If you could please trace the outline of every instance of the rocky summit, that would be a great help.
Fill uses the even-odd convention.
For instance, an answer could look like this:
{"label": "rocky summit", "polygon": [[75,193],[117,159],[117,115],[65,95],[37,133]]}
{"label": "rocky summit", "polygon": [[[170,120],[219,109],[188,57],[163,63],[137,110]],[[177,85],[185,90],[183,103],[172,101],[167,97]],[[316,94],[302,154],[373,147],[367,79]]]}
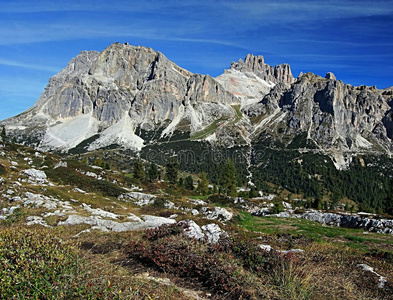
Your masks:
{"label": "rocky summit", "polygon": [[43,150],[65,152],[81,144],[89,151],[115,145],[128,149],[140,150],[153,140],[147,133],[154,132],[155,139],[171,136],[177,132],[185,133],[185,139],[198,140],[228,147],[239,145],[251,146],[259,141],[268,139],[281,143],[284,147],[289,145],[299,136],[306,142],[301,151],[312,151],[329,155],[338,169],[347,168],[353,157],[363,153],[384,153],[390,156],[393,150],[393,91],[363,86],[354,87],[339,80],[330,72],[324,77],[309,73],[293,78],[289,64],[284,64],[273,67],[265,63],[262,56],[247,55],[244,60],[232,63],[230,69],[214,79],[208,75],[193,74],[170,61],[161,53],[145,47],[114,43],[100,53],[93,51],[83,51],[62,70],[50,79],[49,83],[33,107],[19,115],[0,122],[8,134],[18,142]]}

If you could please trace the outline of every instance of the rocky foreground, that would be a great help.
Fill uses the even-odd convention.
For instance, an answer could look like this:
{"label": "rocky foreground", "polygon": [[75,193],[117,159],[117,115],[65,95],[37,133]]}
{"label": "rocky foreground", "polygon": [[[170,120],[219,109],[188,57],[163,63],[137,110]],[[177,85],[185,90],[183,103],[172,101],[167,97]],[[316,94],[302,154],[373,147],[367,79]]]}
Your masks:
{"label": "rocky foreground", "polygon": [[[393,272],[389,250],[391,233],[391,222],[352,215],[308,211],[301,215],[293,213],[287,202],[287,212],[276,215],[267,213],[280,201],[274,194],[251,199],[198,196],[196,192],[176,188],[161,180],[139,182],[119,170],[97,166],[97,158],[91,164],[86,157],[65,158],[14,144],[0,143],[0,261],[9,271],[0,274],[9,281],[0,284],[3,295],[18,295],[25,298],[44,297],[40,290],[59,299],[66,297],[81,299],[87,295],[101,294],[110,299],[144,299],[157,296],[168,299],[253,299],[258,298],[275,299],[294,298],[306,295],[311,299],[326,299],[333,296],[339,298],[390,299],[392,288],[391,280]],[[295,230],[297,222],[292,222],[294,216],[300,221],[304,219],[322,222],[326,225],[359,227],[370,232],[370,241],[380,240],[376,248],[365,242],[363,252],[335,244],[330,235],[323,244],[318,243],[303,230],[291,235],[288,231],[282,232],[280,228]],[[348,240],[363,241],[356,230],[353,235],[345,233]],[[275,221],[278,227],[276,233],[264,233]],[[315,230],[319,225],[299,222],[300,226]],[[13,263],[13,253],[22,255],[17,268]],[[38,276],[39,280],[34,282],[30,274]],[[255,217],[262,212],[270,217]],[[29,289],[24,286],[38,286],[40,289]],[[57,270],[59,263],[65,268]],[[287,288],[296,284],[296,289]],[[48,266],[45,270],[37,266]],[[68,287],[64,291],[59,286]],[[340,242],[344,237],[338,236]]]}

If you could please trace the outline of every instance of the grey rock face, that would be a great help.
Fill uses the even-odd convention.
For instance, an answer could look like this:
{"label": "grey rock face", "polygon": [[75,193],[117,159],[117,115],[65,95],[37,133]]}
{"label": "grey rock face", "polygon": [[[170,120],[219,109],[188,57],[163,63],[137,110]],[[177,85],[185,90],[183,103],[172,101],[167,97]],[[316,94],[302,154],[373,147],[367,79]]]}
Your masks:
{"label": "grey rock face", "polygon": [[[229,105],[238,101],[233,95],[222,88],[220,84],[208,75],[193,74],[181,68],[169,60],[161,53],[145,47],[126,45],[117,43],[110,46],[100,53],[83,51],[80,55],[71,60],[68,66],[52,78],[41,96],[33,107],[20,115],[2,122],[7,128],[7,132],[21,141],[27,140],[44,150],[69,149],[98,133],[101,139],[93,147],[103,147],[115,143],[132,148],[140,148],[144,141],[133,133],[136,127],[141,126],[149,130],[166,121],[172,121],[172,127],[166,131],[172,132],[183,118],[191,123],[190,131],[202,129],[218,118],[234,114]],[[209,103],[209,109],[199,103]],[[113,130],[107,130],[116,124]]]}
{"label": "grey rock face", "polygon": [[393,220],[385,219],[373,219],[356,215],[344,215],[333,213],[324,213],[317,211],[309,211],[299,216],[297,215],[290,215],[288,214],[283,217],[298,217],[312,221],[318,222],[325,225],[358,229],[363,229],[372,232],[382,233],[393,234]]}
{"label": "grey rock face", "polygon": [[126,222],[120,223],[116,221],[103,219],[99,216],[91,216],[87,217],[76,215],[69,215],[67,219],[58,223],[57,226],[64,225],[69,225],[86,224],[92,226],[92,229],[95,229],[103,231],[111,231],[118,232],[138,230],[145,229],[155,228],[165,224],[173,224],[177,222],[175,220],[166,218],[147,215],[142,216],[144,220],[140,222]]}
{"label": "grey rock face", "polygon": [[183,231],[185,235],[186,235],[190,238],[194,238],[198,240],[201,239],[202,239],[206,236],[205,235],[202,231],[199,225],[194,222],[195,221],[190,220],[186,220],[184,221],[180,221],[179,224],[182,225],[184,224],[186,227]]}
{"label": "grey rock face", "polygon": [[208,224],[201,227],[202,230],[206,236],[208,242],[211,243],[217,243],[221,237],[222,236],[226,236],[227,234],[223,231],[221,229],[217,224],[211,223],[213,224]]}
{"label": "grey rock face", "polygon": [[124,201],[133,201],[136,205],[141,206],[152,204],[157,197],[153,195],[139,192],[129,192],[131,193],[126,193],[119,196],[118,199]]}
{"label": "grey rock face", "polygon": [[224,208],[219,207],[215,207],[213,211],[209,210],[208,207],[203,207],[202,210],[203,214],[207,217],[206,218],[214,220],[215,219],[216,219],[220,220],[224,222],[231,220],[233,216],[233,214]]}
{"label": "grey rock face", "polygon": [[[343,166],[343,157],[345,153],[357,153],[361,151],[379,151],[391,153],[392,149],[392,117],[391,108],[388,103],[393,98],[385,92],[374,87],[368,87],[364,86],[354,87],[335,79],[334,74],[328,74],[325,79],[311,73],[303,74],[291,85],[277,85],[256,105],[245,111],[250,117],[261,116],[261,120],[254,135],[260,135],[261,132],[275,136],[280,139],[285,136],[295,137],[300,134],[305,134],[308,140],[316,144],[333,158],[337,167]],[[276,128],[283,128],[282,133],[278,132]]]}
{"label": "grey rock face", "polygon": [[269,65],[264,63],[264,59],[263,56],[255,56],[251,54],[248,54],[243,62],[241,59],[237,62],[232,62],[231,68],[244,72],[252,72],[264,80],[268,82],[277,83],[281,82],[291,84],[294,80],[289,64],[283,64],[273,67]]}
{"label": "grey rock face", "polygon": [[33,169],[35,168],[33,168],[29,169],[23,170],[23,173],[29,176],[29,182],[43,184],[48,183],[47,178],[47,176],[44,171]]}
{"label": "grey rock face", "polygon": [[[289,144],[297,136],[302,135],[320,151],[331,156],[337,168],[345,168],[353,155],[370,152],[393,153],[393,93],[391,89],[379,90],[374,87],[354,87],[336,79],[333,73],[327,73],[325,78],[310,73],[302,74],[295,80],[288,65],[284,64],[273,67],[265,63],[262,56],[247,55],[244,61],[233,62],[231,68],[217,78],[188,72],[167,59],[163,54],[150,48],[114,43],[100,53],[93,51],[83,51],[61,71],[51,78],[48,85],[34,106],[18,116],[0,122],[0,126],[5,126],[8,134],[19,142],[44,150],[54,150],[67,151],[89,138],[92,142],[84,148],[88,151],[116,144],[126,148],[139,150],[148,143],[135,133],[141,130],[154,131],[161,127],[161,137],[170,136],[175,130],[188,131],[193,135],[215,123],[217,131],[202,138],[224,146],[247,145],[260,138],[271,137]],[[240,118],[232,105],[239,105],[242,113]]]}
{"label": "grey rock face", "polygon": [[217,224],[211,223],[213,224],[208,224],[201,227],[193,221],[191,220],[185,220],[178,223],[181,225],[185,225],[186,228],[182,231],[190,238],[194,238],[198,240],[202,239],[206,239],[208,243],[217,243],[221,237],[222,235],[223,237],[227,236],[227,233],[220,228]]}

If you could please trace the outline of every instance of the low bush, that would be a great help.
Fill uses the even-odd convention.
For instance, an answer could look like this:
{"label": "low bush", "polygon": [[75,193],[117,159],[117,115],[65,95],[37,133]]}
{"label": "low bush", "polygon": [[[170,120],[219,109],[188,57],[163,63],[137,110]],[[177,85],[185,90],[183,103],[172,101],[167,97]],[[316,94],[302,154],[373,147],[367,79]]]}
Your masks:
{"label": "low bush", "polygon": [[126,191],[115,184],[102,180],[98,180],[79,173],[70,167],[61,167],[54,169],[49,169],[45,171],[48,177],[55,182],[59,184],[65,184],[78,187],[87,191],[92,192],[99,192],[105,196],[117,197],[126,192]]}
{"label": "low bush", "polygon": [[1,164],[0,165],[0,175],[5,175],[7,172],[5,167]]}
{"label": "low bush", "polygon": [[262,250],[253,242],[244,236],[237,236],[230,238],[222,238],[219,243],[210,244],[205,241],[188,238],[183,232],[185,225],[173,224],[146,231],[144,239],[137,241],[131,241],[129,245],[128,254],[131,258],[136,259],[163,272],[174,274],[181,278],[194,278],[201,284],[207,287],[212,291],[231,299],[245,299],[266,296],[267,286],[274,286],[281,283],[277,280],[277,274],[283,271],[292,270],[293,278],[302,273],[297,271],[296,264],[297,260],[293,254],[285,255],[273,251],[269,252]]}
{"label": "low bush", "polygon": [[64,243],[49,231],[44,229],[35,230],[31,229],[8,228],[0,230],[0,299],[113,299],[115,296],[110,285],[99,283],[88,273],[88,265],[78,257],[76,249],[73,247]]}

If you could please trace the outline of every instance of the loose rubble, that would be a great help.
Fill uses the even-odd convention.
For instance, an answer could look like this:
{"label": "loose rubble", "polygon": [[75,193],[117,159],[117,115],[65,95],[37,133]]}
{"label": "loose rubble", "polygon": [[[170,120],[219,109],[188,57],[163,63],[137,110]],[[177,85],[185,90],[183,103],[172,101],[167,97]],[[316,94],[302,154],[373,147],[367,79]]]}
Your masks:
{"label": "loose rubble", "polygon": [[111,220],[102,219],[100,216],[92,216],[86,217],[78,215],[69,215],[66,221],[61,221],[57,224],[58,226],[65,225],[73,225],[86,224],[92,226],[91,229],[96,229],[102,231],[110,231],[119,232],[146,229],[156,228],[165,224],[174,224],[177,222],[175,220],[167,218],[148,215],[143,215],[141,221],[125,222],[122,223]]}
{"label": "loose rubble", "polygon": [[213,224],[208,224],[201,227],[193,221],[191,220],[185,220],[178,223],[181,225],[185,225],[186,228],[182,231],[190,238],[193,238],[198,240],[202,239],[206,239],[209,243],[217,243],[222,236],[227,236],[227,233],[220,228],[217,224],[211,223]]}
{"label": "loose rubble", "polygon": [[139,206],[143,206],[147,205],[152,204],[157,197],[153,195],[143,193],[139,192],[129,192],[131,193],[126,193],[119,196],[118,199],[118,200],[125,201],[133,201],[133,203]]}
{"label": "loose rubble", "polygon": [[203,215],[205,215],[207,219],[215,220],[216,219],[221,221],[226,222],[232,219],[233,215],[233,214],[226,209],[221,207],[215,207],[213,211],[206,207],[201,208]]}
{"label": "loose rubble", "polygon": [[[44,171],[39,170],[32,168],[31,169],[27,169],[22,171],[22,173],[28,176],[28,180],[27,182],[35,184],[48,184],[47,176]],[[22,180],[23,182],[23,179]]]}
{"label": "loose rubble", "polygon": [[377,284],[378,288],[384,288],[385,284],[386,282],[387,284],[387,278],[382,276],[373,270],[375,269],[365,264],[357,264],[357,267],[360,267],[364,270],[362,271],[367,271],[372,273],[379,277],[378,282],[379,280],[378,286]]}
{"label": "loose rubble", "polygon": [[251,211],[251,214],[257,216],[271,216],[287,218],[300,218],[320,223],[324,225],[357,229],[364,229],[370,232],[382,233],[387,234],[393,234],[393,220],[389,219],[377,219],[365,217],[358,214],[352,215],[341,213],[343,214],[335,213],[326,213],[314,210],[310,210],[305,212],[306,213],[298,214],[292,213],[289,211],[282,212],[278,214],[270,214],[270,210],[268,208],[256,209],[258,210]]}

